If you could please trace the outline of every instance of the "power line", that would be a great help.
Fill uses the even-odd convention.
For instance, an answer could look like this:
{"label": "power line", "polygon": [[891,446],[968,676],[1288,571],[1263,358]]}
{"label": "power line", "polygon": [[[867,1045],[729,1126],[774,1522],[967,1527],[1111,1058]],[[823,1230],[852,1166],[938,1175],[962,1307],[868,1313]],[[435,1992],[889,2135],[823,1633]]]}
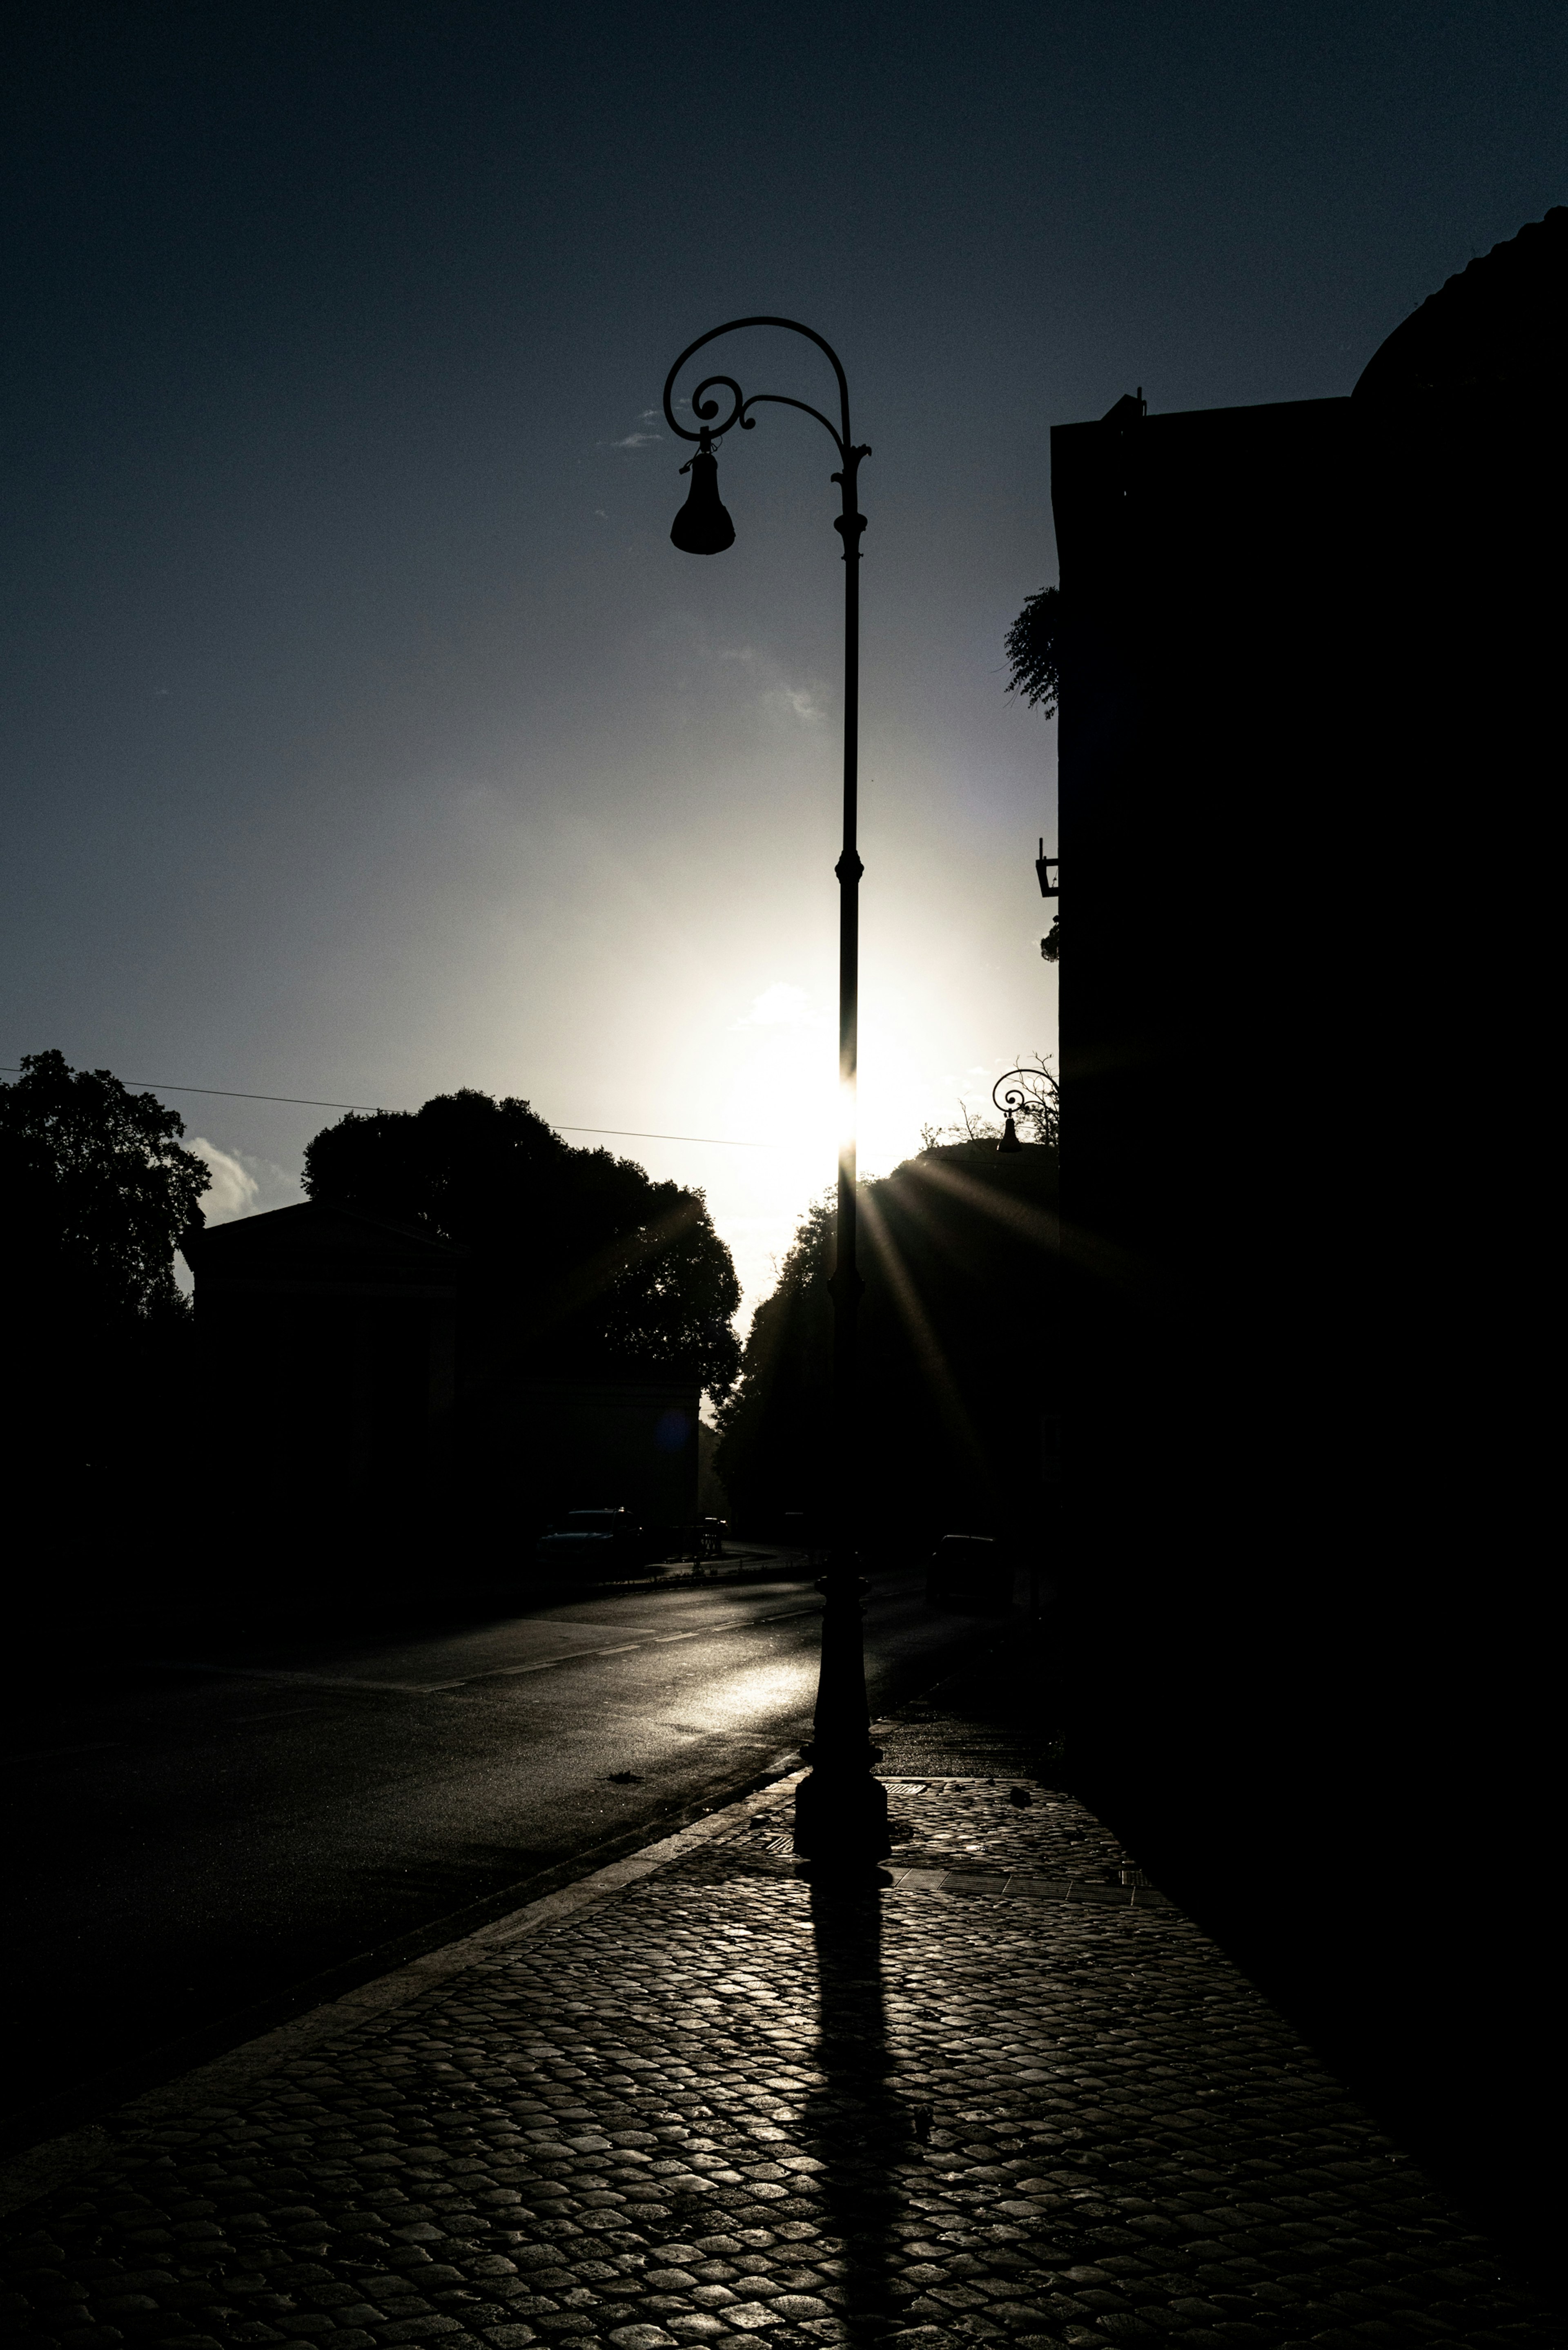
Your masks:
{"label": "power line", "polygon": [[[265,1094],[164,1083],[161,1081],[126,1079],[120,1083],[160,1092],[178,1091],[213,1097],[232,1098],[294,1106],[334,1107],[374,1115],[383,1114],[382,1106],[304,1097],[277,1097]],[[594,1128],[555,1122],[556,1131],[571,1131],[626,1139],[666,1139],[673,1141],[752,1149],[775,1149],[776,1145],[738,1139],[697,1137],[648,1132],[643,1130]],[[9,1065],[0,1065],[5,1074],[22,1075],[21,1070]]]}
{"label": "power line", "polygon": [[[307,1097],[290,1097],[216,1088],[173,1085],[161,1081],[119,1079],[126,1087],[139,1087],[161,1092],[179,1091],[213,1097],[278,1103],[292,1106],[327,1107],[379,1114],[380,1106],[322,1100]],[[0,1065],[6,1074],[22,1074],[9,1065]]]}
{"label": "power line", "polygon": [[728,1147],[772,1149],[781,1146],[742,1139],[725,1138],[710,1138],[649,1133],[641,1130],[593,1128],[556,1123],[557,1131],[570,1131],[629,1139],[648,1139],[698,1143],[711,1143]]}

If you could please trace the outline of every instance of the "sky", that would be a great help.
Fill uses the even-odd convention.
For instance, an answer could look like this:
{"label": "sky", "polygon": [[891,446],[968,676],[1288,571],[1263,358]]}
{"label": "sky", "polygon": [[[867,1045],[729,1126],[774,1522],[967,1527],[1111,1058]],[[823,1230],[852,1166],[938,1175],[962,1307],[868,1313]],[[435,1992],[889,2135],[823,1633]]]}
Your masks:
{"label": "sky", "polygon": [[[1345,394],[1382,338],[1447,276],[1567,195],[1568,20],[1557,5],[1125,1],[756,6],[709,15],[507,5],[77,5],[14,17],[0,113],[3,532],[0,551],[0,1063],[49,1047],[130,1080],[405,1108],[461,1085],[526,1097],[552,1123],[704,1191],[754,1307],[805,1208],[833,1179],[842,588],[832,444],[810,419],[776,407],[720,452],[737,543],[712,559],[670,546],[686,455],[659,414],[664,375],[682,347],[724,319],[765,311],[812,325],[845,361],[863,465],[861,1167],[884,1173],[1017,1062],[1054,1049],[1057,1003],[1033,858],[1054,838],[1054,727],[1006,694],[1002,636],[1027,595],[1055,578],[1048,433],[1142,386],[1152,412]],[[334,1111],[169,1091],[214,1172],[214,1218],[295,1201],[304,1145]],[[753,329],[711,355],[744,386],[832,405],[827,363],[802,338]]]}

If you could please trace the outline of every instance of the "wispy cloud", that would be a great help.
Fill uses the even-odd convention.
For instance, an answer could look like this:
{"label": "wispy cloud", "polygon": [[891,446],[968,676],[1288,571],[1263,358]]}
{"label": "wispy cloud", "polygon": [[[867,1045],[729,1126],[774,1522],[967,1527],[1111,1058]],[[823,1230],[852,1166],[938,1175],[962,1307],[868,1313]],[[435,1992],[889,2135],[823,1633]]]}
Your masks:
{"label": "wispy cloud", "polygon": [[[280,1207],[298,1204],[304,1196],[298,1179],[269,1160],[220,1148],[203,1136],[189,1137],[182,1145],[205,1164],[212,1180],[199,1201],[206,1227],[221,1225]],[[172,1269],[176,1284],[185,1295],[192,1294],[192,1278],[182,1254],[176,1253]]]}
{"label": "wispy cloud", "polygon": [[614,447],[635,449],[660,441],[663,436],[656,432],[634,432],[627,436],[609,444]]}
{"label": "wispy cloud", "polygon": [[274,1207],[296,1203],[302,1195],[299,1184],[287,1171],[267,1160],[224,1149],[202,1136],[194,1136],[184,1145],[208,1167],[211,1181],[200,1202],[208,1226],[239,1220]]}
{"label": "wispy cloud", "polygon": [[806,724],[815,723],[826,714],[818,705],[810,691],[803,688],[774,688],[764,691],[762,698],[763,706],[780,716],[791,716]]}
{"label": "wispy cloud", "polygon": [[261,1186],[236,1157],[217,1148],[203,1137],[193,1137],[187,1147],[208,1167],[210,1182],[201,1202],[207,1224],[223,1223],[256,1212]]}
{"label": "wispy cloud", "polygon": [[748,646],[723,650],[719,658],[736,664],[750,672],[758,685],[758,699],[762,708],[776,718],[813,726],[827,716],[815,684],[793,684],[780,675],[778,662]]}

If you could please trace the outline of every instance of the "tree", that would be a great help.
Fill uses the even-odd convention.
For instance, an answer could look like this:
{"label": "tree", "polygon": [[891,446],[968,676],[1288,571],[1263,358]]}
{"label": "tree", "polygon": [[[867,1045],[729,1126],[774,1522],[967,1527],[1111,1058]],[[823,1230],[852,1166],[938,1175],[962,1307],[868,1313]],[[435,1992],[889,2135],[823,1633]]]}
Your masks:
{"label": "tree", "polygon": [[1061,598],[1059,588],[1046,588],[1026,598],[1023,608],[1005,635],[1004,649],[1012,673],[1006,691],[1021,692],[1029,707],[1041,706],[1046,719],[1057,713],[1060,680]]}
{"label": "tree", "polygon": [[607,1368],[693,1370],[701,1386],[719,1399],[727,1394],[739,1368],[740,1348],[731,1324],[741,1296],[729,1252],[713,1229],[702,1192],[652,1180],[632,1161],[566,1145],[524,1100],[464,1090],[431,1099],[416,1113],[353,1114],[315,1137],[306,1151],[305,1186],[311,1198],[392,1216],[472,1252],[464,1300],[465,1346],[473,1375],[483,1380],[529,1366],[588,1376]]}
{"label": "tree", "polygon": [[[1056,715],[1060,687],[1063,625],[1059,588],[1046,588],[1029,597],[1004,639],[1004,649],[1012,672],[1006,691],[1022,692],[1030,707],[1039,706],[1047,719]],[[1043,959],[1054,964],[1059,962],[1060,919],[1057,913],[1040,946]]]}
{"label": "tree", "polygon": [[[1056,1412],[1056,1151],[1053,1146],[1002,1155],[972,1119],[973,1133],[953,1145],[935,1142],[888,1176],[859,1186],[865,1289],[859,1314],[859,1438],[863,1537],[871,1548],[892,1546],[907,1556],[942,1531],[1016,1531],[1038,1514],[1044,1418]],[[775,1532],[784,1511],[825,1512],[831,1430],[833,1211],[825,1199],[805,1218],[748,1336],[741,1379],[721,1411],[717,1467],[741,1523]],[[1042,1087],[1035,1117],[1049,1118],[1051,1099]]]}
{"label": "tree", "polygon": [[[107,1071],[73,1071],[57,1050],[24,1056],[20,1078],[0,1088],[0,1200],[13,1247],[3,1410],[14,1459],[26,1461],[36,1496],[47,1495],[52,1548],[78,1564],[118,1558],[123,1575],[128,1549],[160,1546],[154,1517],[142,1532],[123,1509],[122,1482],[191,1425],[195,1388],[192,1315],[173,1279],[173,1251],[182,1232],[202,1222],[200,1200],[211,1179],[202,1160],[179,1146],[183,1122],[150,1094],[132,1094]],[[147,1564],[138,1561],[136,1588],[147,1588]]]}
{"label": "tree", "polygon": [[72,1071],[58,1050],[23,1056],[19,1079],[0,1088],[0,1188],[9,1229],[23,1247],[22,1284],[56,1315],[132,1324],[183,1315],[188,1309],[173,1280],[172,1256],[182,1232],[202,1220],[199,1201],[212,1177],[196,1155],[179,1147],[184,1123],[150,1093],[132,1094],[108,1071]]}

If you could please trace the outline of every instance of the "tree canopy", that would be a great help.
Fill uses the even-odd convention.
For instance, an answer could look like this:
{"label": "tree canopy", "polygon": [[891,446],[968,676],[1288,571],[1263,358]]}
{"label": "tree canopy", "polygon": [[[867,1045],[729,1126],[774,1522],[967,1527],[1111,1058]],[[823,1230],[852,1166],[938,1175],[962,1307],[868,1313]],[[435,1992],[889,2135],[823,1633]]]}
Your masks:
{"label": "tree canopy", "polygon": [[179,1146],[184,1123],[151,1093],[133,1094],[108,1071],[73,1071],[57,1049],[23,1056],[18,1080],[0,1087],[0,1189],[10,1230],[24,1243],[26,1286],[47,1297],[50,1311],[138,1321],[183,1314],[186,1307],[173,1279],[172,1256],[182,1232],[202,1220],[199,1201],[212,1177],[200,1159]]}
{"label": "tree canopy", "polygon": [[741,1356],[732,1324],[741,1295],[728,1249],[713,1230],[702,1192],[651,1180],[643,1169],[604,1149],[566,1145],[524,1100],[466,1089],[431,1099],[417,1112],[352,1114],[314,1138],[306,1153],[305,1186],[311,1198],[394,1217],[472,1252],[466,1288],[470,1337],[477,1359],[493,1371],[531,1361],[560,1370],[591,1372],[612,1367],[693,1368],[701,1385],[719,1398],[729,1392]]}
{"label": "tree canopy", "polygon": [[97,1565],[161,1540],[157,1513],[140,1520],[124,1507],[125,1482],[191,1429],[197,1383],[192,1314],[173,1278],[173,1252],[182,1233],[202,1222],[200,1200],[211,1179],[205,1165],[180,1145],[183,1122],[150,1093],[133,1094],[107,1071],[76,1071],[57,1049],[24,1056],[20,1077],[0,1087],[0,1206],[14,1241],[0,1409],[16,1461],[26,1463],[35,1504],[48,1511],[50,1575],[63,1556]]}
{"label": "tree canopy", "polygon": [[[862,1183],[858,1409],[863,1537],[870,1547],[921,1543],[945,1531],[1010,1531],[1036,1505],[1044,1415],[1056,1409],[1056,1150],[1051,1142],[1003,1156],[976,1121],[964,1141],[934,1144],[884,1179]],[[831,1447],[833,1204],[826,1198],[803,1220],[772,1295],[758,1307],[746,1344],[742,1378],[721,1412],[717,1467],[739,1522],[760,1532],[776,1530],[784,1511],[825,1512]],[[1053,1102],[1043,1086],[1028,1118],[1052,1132]]]}
{"label": "tree canopy", "polygon": [[1012,671],[1006,691],[1022,693],[1029,707],[1040,706],[1045,718],[1053,717],[1057,710],[1060,681],[1060,639],[1062,620],[1060,589],[1047,587],[1026,598],[1023,608],[1004,637],[1004,650]]}

